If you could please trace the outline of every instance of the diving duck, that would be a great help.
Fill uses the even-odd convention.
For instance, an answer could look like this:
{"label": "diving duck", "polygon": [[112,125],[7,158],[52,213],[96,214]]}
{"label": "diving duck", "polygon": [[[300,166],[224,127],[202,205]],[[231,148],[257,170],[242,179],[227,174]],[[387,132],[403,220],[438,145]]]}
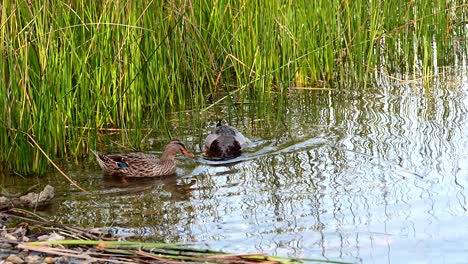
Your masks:
{"label": "diving duck", "polygon": [[220,119],[217,124],[213,131],[209,134],[205,140],[204,144],[205,154],[208,158],[215,160],[226,160],[230,159],[235,158],[241,155],[242,150],[246,147],[250,140],[243,136],[237,129],[227,125],[222,124]]}
{"label": "diving duck", "polygon": [[99,165],[106,174],[128,177],[156,177],[160,176],[171,175],[176,172],[176,162],[175,157],[179,152],[191,158],[195,156],[188,151],[182,142],[178,140],[172,140],[167,144],[163,153],[159,160],[155,155],[142,153],[115,153],[103,154],[92,150],[96,158]]}

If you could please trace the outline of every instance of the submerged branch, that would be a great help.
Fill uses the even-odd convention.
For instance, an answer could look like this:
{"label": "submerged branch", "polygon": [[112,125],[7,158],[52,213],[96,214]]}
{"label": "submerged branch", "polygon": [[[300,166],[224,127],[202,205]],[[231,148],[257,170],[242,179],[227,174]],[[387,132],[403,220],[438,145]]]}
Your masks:
{"label": "submerged branch", "polygon": [[58,170],[60,174],[64,177],[73,185],[80,190],[84,192],[88,192],[86,190],[81,187],[70,178],[61,170],[59,166],[55,164],[45,152],[38,144],[31,135],[27,134],[28,137],[41,152],[52,165]]}
{"label": "submerged branch", "polygon": [[33,137],[28,133],[16,129],[10,128],[6,128],[9,130],[17,132],[24,134],[30,139],[33,144],[44,156],[53,167],[68,181],[74,186],[78,189],[84,192],[86,192],[88,191],[81,187],[63,172],[59,166],[54,162],[40,146]]}

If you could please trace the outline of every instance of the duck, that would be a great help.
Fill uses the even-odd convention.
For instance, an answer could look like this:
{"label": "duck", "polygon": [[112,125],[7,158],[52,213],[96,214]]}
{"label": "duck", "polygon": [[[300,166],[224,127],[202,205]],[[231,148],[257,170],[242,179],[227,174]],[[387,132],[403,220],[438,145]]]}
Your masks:
{"label": "duck", "polygon": [[227,160],[235,158],[241,155],[242,152],[246,147],[250,141],[248,138],[247,138],[235,128],[231,126],[224,124],[219,120],[216,126],[206,138],[204,142],[204,153],[207,158],[214,160]]}
{"label": "duck", "polygon": [[155,156],[156,155],[136,152],[132,153],[112,153],[104,154],[97,151],[91,150],[95,156],[98,163],[104,173],[108,175],[128,177],[157,177],[176,174],[176,163],[175,156],[180,153],[193,159],[194,154],[190,153],[182,142],[176,139],[174,139],[167,144],[163,153],[159,159]]}

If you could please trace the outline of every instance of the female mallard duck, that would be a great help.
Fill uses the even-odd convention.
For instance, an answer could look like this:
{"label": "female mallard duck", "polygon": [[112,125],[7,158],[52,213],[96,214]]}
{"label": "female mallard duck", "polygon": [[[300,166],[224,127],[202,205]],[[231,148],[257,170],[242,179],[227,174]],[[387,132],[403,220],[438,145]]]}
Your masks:
{"label": "female mallard duck", "polygon": [[235,158],[241,155],[242,150],[245,148],[250,141],[245,137],[236,129],[230,126],[222,124],[220,120],[216,126],[214,130],[209,134],[205,140],[204,145],[205,151],[205,155],[212,159],[219,160],[225,160]]}
{"label": "female mallard duck", "polygon": [[121,154],[117,153],[103,154],[96,151],[92,151],[96,157],[98,163],[106,174],[128,177],[153,177],[171,175],[176,172],[176,162],[175,157],[179,152],[189,157],[194,157],[194,155],[187,150],[183,143],[178,140],[172,140],[166,147],[160,159],[155,156],[156,155],[140,153],[129,153]]}

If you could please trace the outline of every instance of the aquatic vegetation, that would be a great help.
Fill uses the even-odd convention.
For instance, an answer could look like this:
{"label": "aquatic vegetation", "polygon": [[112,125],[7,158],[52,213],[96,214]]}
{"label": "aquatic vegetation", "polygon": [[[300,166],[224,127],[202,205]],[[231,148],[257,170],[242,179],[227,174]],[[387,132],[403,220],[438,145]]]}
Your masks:
{"label": "aquatic vegetation", "polygon": [[[311,87],[344,87],[351,82],[367,80],[376,76],[409,76],[429,78],[436,67],[453,65],[460,55],[466,53],[466,5],[459,1],[290,1],[274,1],[262,2],[222,0],[218,1],[197,0],[193,1],[112,1],[104,0],[91,4],[84,1],[63,2],[35,1],[6,1],[1,5],[0,34],[0,49],[4,59],[0,61],[1,82],[3,87],[0,91],[0,148],[0,161],[5,162],[7,168],[21,174],[44,172],[50,162],[37,146],[29,141],[32,137],[52,160],[63,158],[80,158],[97,144],[98,136],[109,129],[120,129],[122,143],[137,149],[142,148],[147,118],[155,120],[151,127],[164,131],[168,137],[173,132],[165,120],[167,112],[206,109],[212,103],[241,103],[247,100],[256,102],[255,106],[265,112],[273,101],[283,105],[283,96],[290,86]],[[127,129],[134,129],[130,137]]]}
{"label": "aquatic vegetation", "polygon": [[[21,262],[29,256],[35,256],[31,252],[38,252],[42,254],[39,258],[36,254],[35,260],[50,258],[54,262],[74,262],[87,261],[111,263],[159,263],[163,262],[178,263],[276,263],[290,263],[350,263],[323,259],[297,258],[293,257],[271,256],[259,253],[251,254],[236,254],[206,249],[200,249],[181,244],[154,242],[125,241],[121,238],[109,236],[105,228],[101,229],[97,228],[89,229],[72,227],[49,221],[31,212],[19,208],[0,212],[0,217],[20,220],[24,222],[15,227],[4,228],[0,236],[2,243],[1,247],[7,247],[8,252],[15,253],[16,258]],[[18,250],[13,251],[13,247]]]}

